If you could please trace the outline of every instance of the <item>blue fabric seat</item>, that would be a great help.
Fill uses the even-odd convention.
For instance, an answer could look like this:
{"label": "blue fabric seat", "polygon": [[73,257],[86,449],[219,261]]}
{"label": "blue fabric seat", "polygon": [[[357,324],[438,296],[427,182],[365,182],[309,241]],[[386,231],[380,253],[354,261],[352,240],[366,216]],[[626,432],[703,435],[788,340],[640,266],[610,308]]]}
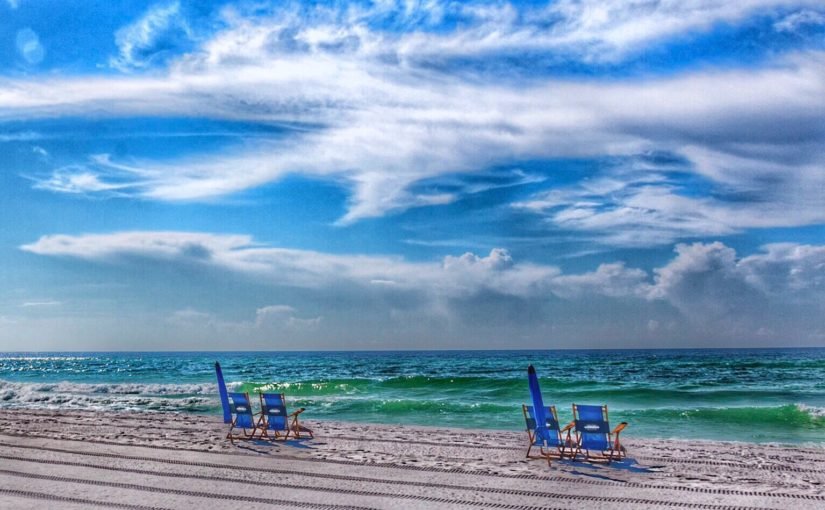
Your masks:
{"label": "blue fabric seat", "polygon": [[621,422],[615,429],[610,430],[607,405],[582,405],[572,404],[576,437],[576,447],[574,453],[574,457],[583,452],[586,460],[593,461],[610,462],[614,460],[619,460],[625,457],[626,451],[620,442],[619,437],[621,431],[629,425],[625,422]]}
{"label": "blue fabric seat", "polygon": [[[254,437],[257,426],[250,398],[248,393],[233,393],[231,392],[227,394],[229,402],[229,407],[232,418],[229,430],[226,437],[233,443],[235,439],[250,439]],[[242,433],[238,434],[233,434],[233,430],[238,429],[242,429]],[[246,429],[250,429],[249,433]]]}
{"label": "blue fabric seat", "polygon": [[529,440],[529,444],[526,456],[530,458],[531,449],[535,446],[539,446],[542,457],[549,457],[562,458],[567,454],[572,452],[571,430],[574,423],[567,424],[564,428],[560,428],[555,406],[545,406],[545,427],[538,427],[533,406],[522,405]]}
{"label": "blue fabric seat", "polygon": [[284,394],[280,393],[260,393],[261,407],[261,416],[259,420],[258,425],[261,431],[261,437],[270,437],[269,431],[273,433],[272,439],[278,438],[283,435],[284,440],[288,438],[290,434],[297,438],[301,438],[301,433],[307,433],[311,438],[314,437],[311,430],[299,424],[299,415],[306,410],[303,407],[291,413],[287,413],[286,402]]}

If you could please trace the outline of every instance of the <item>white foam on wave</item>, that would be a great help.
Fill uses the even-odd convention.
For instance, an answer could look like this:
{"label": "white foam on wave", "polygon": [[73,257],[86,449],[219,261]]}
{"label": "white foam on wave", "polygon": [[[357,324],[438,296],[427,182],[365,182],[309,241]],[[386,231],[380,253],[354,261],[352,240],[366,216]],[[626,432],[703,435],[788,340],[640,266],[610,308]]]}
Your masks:
{"label": "white foam on wave", "polygon": [[811,406],[804,404],[795,404],[796,408],[800,411],[810,415],[811,416],[818,419],[821,418],[825,418],[825,407],[821,407]]}
{"label": "white foam on wave", "polygon": [[217,389],[215,384],[156,384],[122,383],[94,384],[63,382],[51,383],[25,383],[0,380],[0,407],[19,408],[49,408],[129,410],[184,411],[205,411],[218,404]]}

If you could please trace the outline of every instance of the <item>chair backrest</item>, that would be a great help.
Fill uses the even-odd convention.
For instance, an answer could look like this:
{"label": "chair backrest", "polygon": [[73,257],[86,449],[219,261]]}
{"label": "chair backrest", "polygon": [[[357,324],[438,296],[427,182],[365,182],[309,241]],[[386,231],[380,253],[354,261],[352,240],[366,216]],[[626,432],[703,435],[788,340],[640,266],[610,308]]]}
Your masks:
{"label": "chair backrest", "polygon": [[241,393],[231,392],[227,394],[230,401],[230,411],[235,417],[235,426],[246,428],[254,428],[254,418],[251,401],[248,393]]}
{"label": "chair backrest", "polygon": [[522,405],[527,429],[533,434],[534,440],[534,444],[539,445],[558,446],[562,444],[560,433],[560,429],[555,406],[546,406],[545,411],[546,419],[545,428],[536,433],[537,425],[533,406]]}
{"label": "chair backrest", "polygon": [[579,434],[581,447],[590,450],[599,450],[603,451],[609,449],[609,438],[610,430],[606,405],[581,405],[573,404],[573,412],[576,432]]}
{"label": "chair backrest", "polygon": [[278,393],[260,393],[262,413],[266,418],[267,428],[271,430],[288,430],[287,413],[284,394]]}

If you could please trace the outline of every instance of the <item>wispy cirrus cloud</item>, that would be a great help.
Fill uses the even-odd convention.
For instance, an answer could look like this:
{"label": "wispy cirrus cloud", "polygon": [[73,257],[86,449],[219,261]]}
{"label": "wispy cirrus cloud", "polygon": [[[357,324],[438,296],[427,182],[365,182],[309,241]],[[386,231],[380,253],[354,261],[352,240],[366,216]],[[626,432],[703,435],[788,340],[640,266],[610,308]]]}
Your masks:
{"label": "wispy cirrus cloud", "polygon": [[51,300],[41,300],[39,301],[29,301],[23,302],[20,306],[24,308],[39,307],[51,307],[63,305],[61,301]]}
{"label": "wispy cirrus cloud", "polygon": [[[618,58],[653,40],[734,22],[763,11],[778,16],[818,9],[808,1],[756,0],[729,5],[652,2],[558,2],[537,8],[505,4],[439,5],[426,10],[387,5],[346,9],[309,9],[291,5],[260,18],[230,7],[222,11],[224,28],[152,76],[9,80],[0,82],[0,118],[12,119],[80,115],[88,111],[114,116],[197,116],[305,126],[289,136],[251,142],[218,152],[158,160],[99,158],[40,176],[36,186],[58,192],[109,193],[168,201],[213,199],[268,184],[290,173],[320,175],[348,183],[352,191],[347,211],[339,220],[342,225],[414,207],[445,204],[465,193],[431,192],[415,186],[422,182],[530,159],[630,157],[649,151],[667,151],[687,159],[682,171],[699,173],[713,193],[704,197],[692,196],[673,182],[643,186],[628,173],[614,177],[627,185],[614,196],[590,191],[562,190],[568,205],[542,206],[555,190],[522,203],[557,227],[583,231],[608,244],[650,245],[698,235],[723,235],[758,226],[795,226],[821,222],[824,216],[814,190],[822,186],[821,121],[825,108],[825,53],[812,51],[778,57],[754,69],[693,71],[674,76],[618,80],[562,79],[540,74],[516,82],[500,75],[478,78],[460,66],[438,66],[436,60],[450,57],[506,58],[514,51],[532,50],[566,58]],[[159,4],[126,30],[120,58],[132,58],[178,21],[178,4]],[[756,205],[775,211],[792,207],[799,215],[763,215]],[[390,18],[409,23],[403,31],[381,28]],[[439,25],[446,15],[468,21],[449,29]],[[579,206],[581,196],[608,204],[598,209]],[[635,223],[643,226],[641,234],[628,237],[620,232]],[[750,193],[751,205],[734,198],[735,194]],[[685,210],[694,213],[680,221]]]}
{"label": "wispy cirrus cloud", "polygon": [[778,21],[774,25],[775,29],[782,32],[796,32],[800,29],[820,25],[825,25],[825,13],[819,11],[807,9],[803,9],[789,14]]}
{"label": "wispy cirrus cloud", "polygon": [[119,51],[117,57],[111,57],[109,64],[122,71],[145,68],[161,63],[178,54],[191,46],[192,33],[181,10],[180,1],[153,5],[138,19],[132,23],[119,29],[115,34],[115,41]]}
{"label": "wispy cirrus cloud", "polygon": [[[216,87],[241,88],[229,97],[241,97],[266,87],[273,108],[249,111],[248,116],[276,121],[305,122],[326,126],[320,129],[223,153],[163,161],[116,162],[104,157],[93,162],[94,187],[128,183],[132,194],[162,200],[195,200],[222,196],[265,184],[292,172],[343,177],[354,187],[349,210],[341,221],[345,223],[409,207],[450,202],[454,196],[413,193],[412,184],[447,174],[469,172],[521,158],[600,157],[606,155],[631,155],[649,149],[667,149],[688,158],[687,171],[696,170],[721,188],[753,185],[756,192],[807,183],[798,190],[813,190],[821,176],[822,155],[815,148],[822,135],[816,123],[824,108],[823,56],[812,54],[796,57],[777,67],[752,71],[711,72],[661,80],[645,80],[632,85],[561,81],[519,90],[449,80],[434,88],[425,82],[377,79],[357,68],[342,68],[340,61],[314,61],[317,77],[299,71],[304,62],[283,63],[287,72],[262,75],[249,68],[236,69],[239,79],[198,80],[194,75],[165,80],[116,82],[99,98],[87,96],[92,102],[103,101],[123,115],[144,108],[154,115],[163,107],[188,110],[196,99],[220,95]],[[220,101],[206,101],[202,107],[216,115],[242,116],[246,113]],[[62,172],[42,179],[39,186],[65,192],[62,183],[71,179]],[[779,208],[789,206],[796,189],[768,195],[766,201]],[[785,217],[788,224],[807,224],[822,208],[805,207],[805,215]],[[778,126],[787,125],[794,118],[795,142]],[[28,96],[15,105],[38,100],[38,93],[20,92]],[[151,104],[135,100],[134,95],[155,96]],[[738,228],[734,226],[704,231],[711,235]],[[718,209],[731,209],[723,199],[714,201]],[[349,84],[330,91],[328,82]],[[707,126],[712,126],[716,136],[707,138]],[[310,106],[321,103],[335,105],[327,109]],[[285,105],[308,105],[297,111]],[[809,204],[814,197],[792,203]],[[781,187],[764,185],[774,179]],[[778,163],[765,162],[766,154]],[[73,110],[80,105],[61,105]]]}
{"label": "wispy cirrus cloud", "polygon": [[[613,0],[565,0],[523,9],[509,3],[469,5],[459,10],[467,19],[467,28],[449,34],[415,33],[402,40],[399,53],[414,61],[446,56],[476,56],[501,52],[544,51],[563,58],[572,58],[593,62],[618,61],[655,43],[671,38],[709,31],[721,24],[734,25],[755,16],[782,17],[790,23],[811,18],[809,13],[818,14],[823,6],[814,0],[748,0],[734,3]],[[781,20],[777,28],[783,27]]]}

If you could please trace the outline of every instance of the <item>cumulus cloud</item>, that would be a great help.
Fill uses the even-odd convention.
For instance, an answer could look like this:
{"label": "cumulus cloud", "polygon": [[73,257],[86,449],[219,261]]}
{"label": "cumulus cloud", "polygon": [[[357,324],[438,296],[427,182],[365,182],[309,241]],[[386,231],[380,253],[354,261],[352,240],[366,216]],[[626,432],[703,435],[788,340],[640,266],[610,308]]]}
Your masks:
{"label": "cumulus cloud", "polygon": [[817,319],[825,310],[825,279],[825,247],[793,244],[765,245],[760,252],[739,259],[733,249],[716,242],[706,243],[680,244],[676,246],[676,257],[666,265],[654,270],[655,280],[649,291],[649,299],[666,301],[678,309],[683,317],[690,321],[691,327],[711,337],[722,338],[739,336],[749,338],[768,337],[789,343],[810,341],[819,328]]}
{"label": "cumulus cloud", "polygon": [[[248,236],[177,232],[124,232],[115,234],[65,235],[43,236],[36,242],[22,246],[22,250],[41,255],[68,257],[110,263],[120,262],[135,257],[218,267],[269,279],[272,284],[318,289],[344,283],[360,287],[363,292],[415,292],[448,298],[460,298],[486,292],[523,298],[557,295],[579,296],[589,294],[620,295],[623,291],[632,294],[638,292],[629,288],[630,282],[638,279],[638,270],[628,270],[621,266],[603,266],[595,273],[562,278],[558,267],[524,262],[516,263],[507,250],[496,248],[484,257],[469,253],[457,257],[447,256],[439,263],[414,263],[395,257],[332,254],[259,245]],[[260,317],[293,313],[293,309],[280,305],[257,310]]]}
{"label": "cumulus cloud", "polygon": [[[352,328],[349,335],[376,335],[381,339],[391,323],[417,338],[432,333],[461,336],[482,326],[486,336],[530,329],[538,334],[554,324],[563,324],[571,338],[587,337],[587,332],[615,340],[621,326],[652,338],[687,338],[706,346],[715,339],[734,339],[739,342],[784,340],[808,344],[821,329],[818,319],[825,309],[825,246],[790,244],[768,244],[755,253],[743,256],[721,242],[677,244],[673,259],[651,271],[626,266],[622,261],[601,264],[593,270],[576,273],[564,272],[559,267],[518,261],[506,250],[497,248],[484,255],[467,253],[430,262],[413,262],[397,257],[341,255],[260,245],[249,236],[175,232],[130,232],[73,236],[45,236],[21,249],[44,256],[69,257],[99,264],[125,264],[124,271],[144,259],[160,261],[167,265],[186,265],[188,270],[217,271],[222,281],[233,280],[239,285],[254,284],[299,300],[303,305],[273,304],[259,306],[249,319],[225,319],[218,313],[185,308],[169,316],[169,322],[186,329],[247,338],[259,337],[262,332],[298,333],[339,339],[342,329]],[[580,324],[582,313],[589,318]]]}
{"label": "cumulus cloud", "polygon": [[563,297],[571,298],[586,295],[602,295],[610,297],[642,297],[647,293],[649,276],[646,272],[640,269],[626,268],[624,262],[599,264],[596,271],[584,274],[559,276],[555,280],[554,293]]}
{"label": "cumulus cloud", "polygon": [[[676,245],[676,258],[664,266],[654,269],[652,279],[645,270],[627,267],[621,262],[601,264],[595,271],[576,274],[563,274],[559,267],[514,261],[508,250],[497,248],[484,257],[469,252],[459,256],[445,256],[441,263],[411,262],[395,257],[332,254],[259,245],[250,236],[176,232],[126,232],[110,234],[43,236],[36,242],[22,246],[22,250],[41,255],[68,257],[109,263],[136,257],[218,266],[236,272],[270,277],[273,284],[318,289],[344,282],[377,292],[413,290],[455,298],[487,291],[524,298],[546,298],[552,295],[570,299],[590,295],[665,300],[679,308],[716,307],[724,312],[726,302],[735,305],[737,300],[748,300],[755,294],[766,297],[810,294],[825,291],[825,247],[793,244],[769,244],[760,252],[740,259],[734,250],[719,242]],[[296,309],[286,305],[272,305],[258,309],[258,317],[291,315]]]}

